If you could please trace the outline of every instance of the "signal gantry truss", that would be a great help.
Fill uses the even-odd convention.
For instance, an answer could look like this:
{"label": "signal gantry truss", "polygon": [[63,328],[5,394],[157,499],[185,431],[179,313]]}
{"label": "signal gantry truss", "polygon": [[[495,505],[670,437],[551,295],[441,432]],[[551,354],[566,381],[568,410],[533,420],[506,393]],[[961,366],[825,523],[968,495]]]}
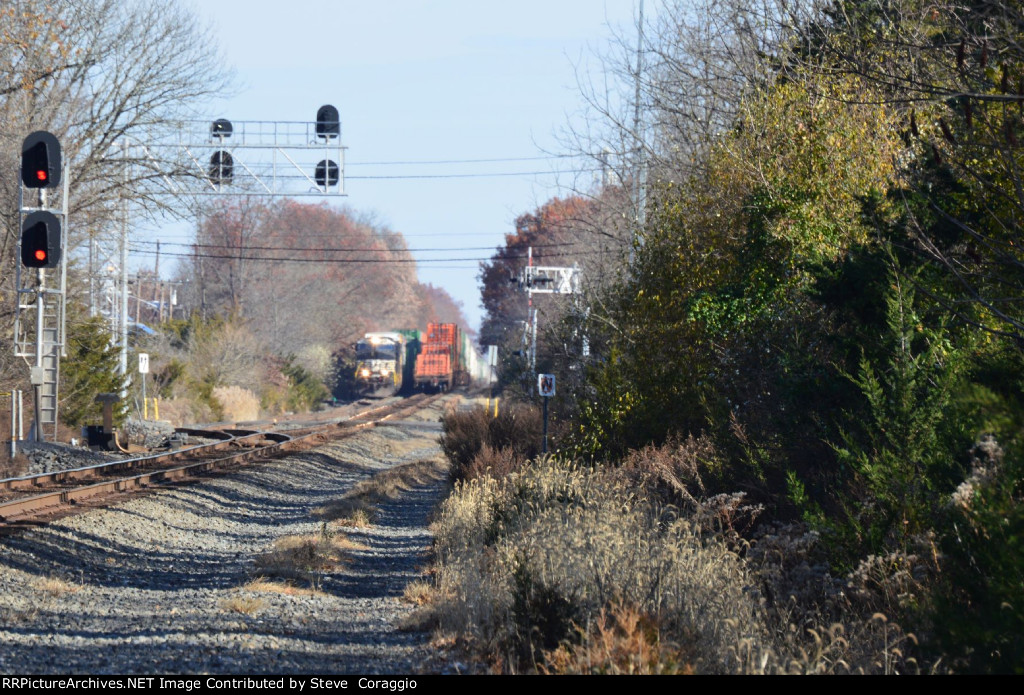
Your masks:
{"label": "signal gantry truss", "polygon": [[151,157],[150,162],[173,154],[163,172],[176,194],[203,196],[236,195],[267,196],[344,196],[344,148],[341,141],[337,111],[322,113],[331,106],[321,108],[316,122],[258,121],[183,121],[177,130],[159,141],[147,144],[147,150],[152,153],[159,151],[164,155]]}

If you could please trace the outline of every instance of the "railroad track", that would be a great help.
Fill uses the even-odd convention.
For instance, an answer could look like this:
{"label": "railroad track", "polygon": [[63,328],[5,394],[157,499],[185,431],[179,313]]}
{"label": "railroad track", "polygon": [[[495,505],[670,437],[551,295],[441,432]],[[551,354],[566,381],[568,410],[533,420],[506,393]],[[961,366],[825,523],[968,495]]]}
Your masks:
{"label": "railroad track", "polygon": [[156,489],[160,486],[194,479],[205,474],[230,470],[247,463],[273,458],[287,452],[312,448],[331,440],[347,437],[363,429],[426,407],[443,396],[418,394],[408,398],[367,409],[342,420],[318,424],[307,424],[283,431],[271,429],[201,429],[179,428],[177,432],[214,441],[156,454],[80,468],[0,480],[0,531],[33,525],[83,509],[103,505],[123,495]]}

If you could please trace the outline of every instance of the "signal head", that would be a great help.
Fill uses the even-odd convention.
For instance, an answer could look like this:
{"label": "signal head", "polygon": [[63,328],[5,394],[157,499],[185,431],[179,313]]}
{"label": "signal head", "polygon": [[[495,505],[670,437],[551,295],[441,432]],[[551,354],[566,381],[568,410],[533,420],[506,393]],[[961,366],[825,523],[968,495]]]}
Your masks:
{"label": "signal head", "polygon": [[339,113],[336,107],[328,104],[323,106],[318,109],[316,117],[316,135],[325,139],[331,139],[340,136],[340,120]]}
{"label": "signal head", "polygon": [[339,167],[333,160],[322,160],[315,166],[314,178],[318,186],[322,188],[337,185],[339,180]]}
{"label": "signal head", "polygon": [[26,216],[22,225],[21,248],[21,259],[24,266],[30,268],[56,268],[61,260],[62,251],[61,246],[61,224],[59,219],[52,213],[48,211],[36,211]]}
{"label": "signal head", "polygon": [[208,171],[210,180],[215,184],[230,184],[233,178],[233,158],[231,154],[224,150],[218,150],[211,155],[210,164]]}
{"label": "signal head", "polygon": [[233,124],[227,119],[221,118],[212,122],[210,132],[211,138],[218,139],[222,139],[230,137],[233,132]]}
{"label": "signal head", "polygon": [[24,186],[28,188],[52,188],[60,185],[62,170],[62,161],[61,148],[58,140],[53,134],[46,131],[35,131],[25,138],[23,142],[21,175]]}

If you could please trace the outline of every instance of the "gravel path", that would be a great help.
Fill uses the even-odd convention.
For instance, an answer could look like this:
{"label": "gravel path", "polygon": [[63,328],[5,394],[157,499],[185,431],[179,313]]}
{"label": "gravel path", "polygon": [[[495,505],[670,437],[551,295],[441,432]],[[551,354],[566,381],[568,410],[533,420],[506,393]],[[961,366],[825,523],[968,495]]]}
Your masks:
{"label": "gravel path", "polygon": [[444,671],[441,655],[427,644],[427,634],[399,631],[398,625],[414,608],[400,599],[406,584],[419,578],[430,540],[425,517],[444,491],[442,482],[407,492],[398,502],[385,505],[373,526],[346,533],[366,548],[351,551],[352,563],[322,573],[317,592],[295,595],[246,588],[257,556],[282,536],[320,533],[323,527],[312,511],[339,496],[354,483],[393,465],[439,457],[437,409],[414,416],[409,423],[376,428],[339,442],[196,485],[175,488],[51,523],[38,529],[0,539],[0,670],[6,673],[93,674],[207,673],[214,674],[415,673]]}

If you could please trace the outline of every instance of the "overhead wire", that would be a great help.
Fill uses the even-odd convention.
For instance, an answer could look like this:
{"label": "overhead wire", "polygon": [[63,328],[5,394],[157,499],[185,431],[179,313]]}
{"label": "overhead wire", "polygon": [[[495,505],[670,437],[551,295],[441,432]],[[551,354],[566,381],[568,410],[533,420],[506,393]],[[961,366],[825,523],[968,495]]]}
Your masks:
{"label": "overhead wire", "polygon": [[[361,258],[357,259],[343,258],[311,258],[277,257],[200,253],[161,252],[161,256],[236,261],[312,263],[345,264],[376,263],[403,263],[426,264],[460,262],[480,262],[496,260],[492,257],[453,258],[422,259],[410,258]],[[599,250],[591,250],[571,253],[555,253],[546,255],[545,258],[556,258],[570,255],[574,258],[585,256],[600,255],[606,252]],[[528,258],[527,254],[513,254],[497,260],[524,260]],[[139,255],[156,255],[156,251],[140,250]],[[382,249],[379,253],[390,253]]]}
{"label": "overhead wire", "polygon": [[372,175],[354,176],[346,175],[344,180],[392,180],[415,179],[458,179],[500,177],[532,176],[556,174],[572,174],[591,173],[601,171],[595,168],[567,170],[520,172],[469,173],[457,174],[421,174],[399,175]]}
{"label": "overhead wire", "polygon": [[[365,252],[372,253],[388,251],[393,252],[449,252],[492,251],[499,247],[492,246],[474,247],[418,248],[392,249],[376,247],[312,247],[245,245],[241,248],[237,245],[181,242],[162,242],[143,240],[137,240],[131,244],[141,244],[167,246],[183,246],[191,248],[208,249],[229,249],[239,248],[243,251],[273,251],[296,252]],[[578,245],[584,242],[551,242],[532,244],[534,249],[552,248]]]}
{"label": "overhead wire", "polygon": [[392,161],[366,162],[346,162],[344,166],[395,166],[457,164],[496,163],[526,161],[543,161],[553,159],[575,158],[583,155],[561,154],[542,156],[522,157],[483,158],[471,159],[426,160]]}
{"label": "overhead wire", "polygon": [[[284,258],[203,253],[177,253],[169,251],[160,251],[162,256],[276,262],[331,263],[378,263],[391,262],[431,264],[449,262],[480,262],[494,260],[493,256],[484,258],[402,259],[329,259]],[[592,173],[602,170],[598,167],[576,169],[516,172],[482,172],[427,174],[394,174],[345,176],[349,180],[458,179]],[[424,166],[541,161],[576,158],[586,155],[554,154],[544,156],[459,159],[362,162],[346,162],[346,166]],[[318,248],[308,249],[268,246],[249,246],[245,251],[277,251],[299,253],[365,252],[376,253],[388,252],[427,253],[485,251],[499,250],[501,246],[442,248],[412,248],[395,250],[374,248]],[[186,246],[193,248],[231,248],[221,244],[198,244],[183,242],[159,242],[163,245]],[[158,244],[153,241],[141,240],[133,242],[133,253],[144,255],[156,255],[157,252],[138,248],[135,244]],[[533,247],[537,249],[577,245],[582,242],[537,244]],[[458,234],[445,234],[445,236],[479,236],[478,232]],[[514,255],[502,259],[525,259],[526,255]],[[596,252],[574,252],[573,256],[590,255]],[[435,234],[410,235],[399,234],[403,239],[407,236],[439,236]],[[556,257],[570,254],[546,254]]]}

